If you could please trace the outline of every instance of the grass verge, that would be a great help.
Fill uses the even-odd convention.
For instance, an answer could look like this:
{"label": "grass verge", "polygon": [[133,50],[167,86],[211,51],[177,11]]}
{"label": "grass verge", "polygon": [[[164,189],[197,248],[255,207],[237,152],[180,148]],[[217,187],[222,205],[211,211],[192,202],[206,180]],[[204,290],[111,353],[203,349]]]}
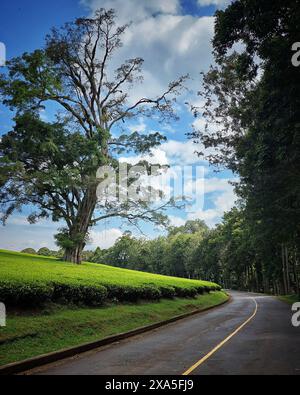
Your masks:
{"label": "grass verge", "polygon": [[295,303],[300,301],[300,296],[293,294],[295,295],[290,295],[278,296],[278,299],[289,304],[293,305]]}
{"label": "grass verge", "polygon": [[53,306],[36,313],[13,313],[9,314],[6,328],[0,328],[0,366],[47,353],[78,345],[83,343],[102,339],[108,336],[128,331],[146,325],[169,319],[175,316],[193,311],[197,309],[201,310],[210,307],[218,305],[227,300],[228,296],[224,293],[219,291],[199,296],[193,299],[183,299],[179,298],[174,300],[164,299],[158,302],[131,304],[119,304],[101,308],[81,308],[75,307],[71,309],[63,306]]}

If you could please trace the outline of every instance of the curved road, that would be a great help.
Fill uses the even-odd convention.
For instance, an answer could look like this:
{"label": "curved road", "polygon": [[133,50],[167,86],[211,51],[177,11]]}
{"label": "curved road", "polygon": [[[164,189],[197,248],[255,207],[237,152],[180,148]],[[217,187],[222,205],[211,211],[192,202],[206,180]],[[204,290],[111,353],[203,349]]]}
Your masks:
{"label": "curved road", "polygon": [[61,375],[180,375],[184,373],[194,375],[235,374],[300,374],[300,327],[296,328],[291,325],[291,307],[273,297],[239,292],[232,292],[232,301],[225,305],[130,339],[61,361],[27,373],[28,374]]}

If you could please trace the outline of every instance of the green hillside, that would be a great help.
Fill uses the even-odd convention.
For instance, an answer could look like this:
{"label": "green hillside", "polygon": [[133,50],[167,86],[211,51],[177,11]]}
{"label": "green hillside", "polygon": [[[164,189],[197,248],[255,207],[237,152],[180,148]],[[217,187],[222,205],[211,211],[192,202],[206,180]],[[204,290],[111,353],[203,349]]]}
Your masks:
{"label": "green hillside", "polygon": [[127,301],[133,302],[140,299],[149,300],[157,300],[161,298],[186,297],[193,297],[198,294],[221,289],[218,285],[210,282],[171,277],[123,269],[103,265],[88,263],[77,265],[62,262],[52,258],[38,256],[0,250],[0,300],[9,305],[33,305],[42,304],[49,301],[64,304],[68,303],[94,305],[98,305],[110,300],[122,302]]}

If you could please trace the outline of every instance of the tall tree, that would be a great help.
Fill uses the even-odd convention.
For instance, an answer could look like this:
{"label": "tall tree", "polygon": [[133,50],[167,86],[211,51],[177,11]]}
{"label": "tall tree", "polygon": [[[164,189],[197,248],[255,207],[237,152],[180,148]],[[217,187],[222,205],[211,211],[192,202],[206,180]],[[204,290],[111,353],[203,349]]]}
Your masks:
{"label": "tall tree", "polygon": [[[299,69],[292,64],[293,44],[299,40],[299,20],[300,2],[292,0],[237,0],[223,11],[218,11],[216,15],[215,36],[213,41],[216,64],[203,78],[203,89],[199,94],[203,96],[205,102],[203,114],[207,121],[205,130],[195,130],[191,137],[212,149],[208,159],[214,164],[224,165],[239,175],[240,181],[237,187],[237,192],[247,205],[244,213],[252,227],[252,232],[256,237],[256,244],[261,256],[267,257],[272,250],[276,262],[280,265],[277,258],[281,253],[282,245],[289,250],[287,264],[292,258],[295,265],[299,268],[300,222],[300,143],[299,122],[300,88]],[[267,276],[265,289],[269,280],[273,281],[274,267],[269,260],[264,272]],[[237,53],[233,49],[237,44],[241,48]],[[281,269],[276,271],[282,277]],[[194,108],[196,116],[199,109]]]}
{"label": "tall tree", "polygon": [[[53,221],[64,221],[66,225],[56,237],[58,245],[65,249],[65,260],[77,263],[81,263],[81,254],[86,244],[89,229],[99,221],[112,217],[121,217],[136,225],[139,220],[161,223],[166,220],[158,206],[153,210],[142,198],[123,202],[104,199],[97,200],[97,186],[106,175],[97,176],[97,169],[101,166],[117,167],[117,155],[125,151],[146,152],[164,139],[159,133],[147,135],[125,134],[124,129],[125,122],[139,116],[158,116],[163,120],[177,118],[173,110],[173,104],[183,87],[186,75],[169,84],[163,94],[153,98],[143,97],[136,101],[130,99],[130,88],[143,80],[141,70],[143,62],[141,58],[128,59],[114,71],[112,65],[118,49],[122,46],[121,38],[128,26],[116,26],[115,11],[101,9],[91,18],[82,18],[67,24],[62,29],[55,29],[47,36],[45,49],[25,54],[8,62],[8,73],[0,77],[0,91],[6,105],[16,112],[15,126],[13,131],[4,136],[0,144],[0,181],[1,185],[0,202],[4,221],[16,210],[27,204],[34,205],[36,209],[29,218],[30,223],[51,215]],[[51,101],[57,105],[57,121],[53,123],[41,121],[41,112]]]}

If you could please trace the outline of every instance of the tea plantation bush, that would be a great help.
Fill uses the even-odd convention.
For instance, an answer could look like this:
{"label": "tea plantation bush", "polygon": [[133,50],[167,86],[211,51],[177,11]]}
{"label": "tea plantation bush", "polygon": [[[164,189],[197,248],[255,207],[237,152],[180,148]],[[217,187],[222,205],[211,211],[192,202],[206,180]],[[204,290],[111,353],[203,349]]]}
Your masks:
{"label": "tea plantation bush", "polygon": [[88,263],[77,265],[62,262],[52,258],[4,251],[0,251],[0,301],[10,305],[27,306],[25,307],[39,306],[49,302],[64,304],[89,305],[100,305],[110,300],[122,302],[135,302],[139,300],[157,300],[161,298],[188,297],[194,297],[199,294],[222,289],[216,284],[204,281],[194,280],[158,275],[96,264]]}

